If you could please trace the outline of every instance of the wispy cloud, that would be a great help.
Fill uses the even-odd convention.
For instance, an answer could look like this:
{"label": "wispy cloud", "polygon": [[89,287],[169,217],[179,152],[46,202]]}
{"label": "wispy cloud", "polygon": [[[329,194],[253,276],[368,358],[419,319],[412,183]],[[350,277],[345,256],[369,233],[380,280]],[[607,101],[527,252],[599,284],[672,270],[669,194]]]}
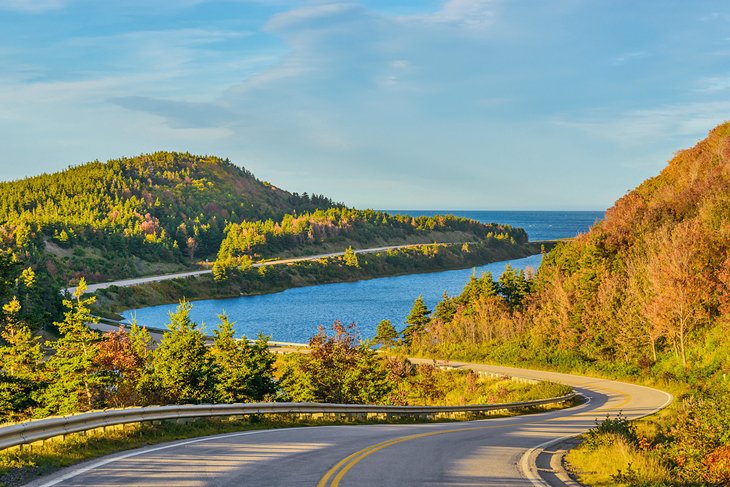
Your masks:
{"label": "wispy cloud", "polygon": [[421,22],[427,24],[438,24],[455,26],[463,28],[472,33],[477,32],[482,32],[494,23],[496,18],[494,4],[494,0],[446,0],[437,11],[430,13],[407,16],[402,17],[402,20]]}
{"label": "wispy cloud", "polygon": [[723,76],[715,76],[702,78],[698,81],[696,91],[698,92],[710,94],[730,89],[730,74]]}
{"label": "wispy cloud", "polygon": [[331,3],[326,4],[297,8],[274,15],[264,26],[264,30],[275,31],[288,30],[300,28],[313,29],[319,26],[324,22],[330,22],[362,10],[357,4],[351,3]]}
{"label": "wispy cloud", "polygon": [[673,105],[664,105],[656,107],[628,111],[621,113],[607,113],[602,117],[569,120],[565,118],[553,119],[554,124],[578,129],[595,137],[610,140],[621,145],[632,145],[637,146],[654,144],[659,140],[682,140],[688,137],[697,138],[716,125],[730,119],[730,101],[724,102],[697,102]]}

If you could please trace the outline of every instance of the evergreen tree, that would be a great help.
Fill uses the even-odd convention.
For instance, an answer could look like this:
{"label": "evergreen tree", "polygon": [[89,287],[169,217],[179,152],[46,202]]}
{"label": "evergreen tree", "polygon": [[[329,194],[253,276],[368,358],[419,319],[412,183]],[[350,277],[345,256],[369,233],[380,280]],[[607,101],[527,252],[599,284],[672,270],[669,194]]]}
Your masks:
{"label": "evergreen tree", "polygon": [[344,264],[351,267],[359,268],[360,266],[358,257],[353,248],[350,245],[345,251],[343,257]]}
{"label": "evergreen tree", "polygon": [[376,329],[375,342],[386,348],[391,347],[396,343],[400,336],[395,328],[389,320],[382,320],[378,325]]}
{"label": "evergreen tree", "polygon": [[511,308],[520,308],[530,291],[529,282],[526,277],[523,269],[518,271],[508,264],[498,281],[498,286],[499,292],[509,304]]}
{"label": "evergreen tree", "polygon": [[249,395],[251,399],[257,401],[266,400],[273,397],[277,392],[278,386],[273,373],[276,360],[275,356],[268,346],[268,337],[260,333],[256,341],[252,342],[244,341],[246,354],[244,364],[249,371]]}
{"label": "evergreen tree", "polygon": [[479,297],[484,296],[488,297],[496,295],[498,291],[497,285],[495,284],[491,273],[486,272],[479,278],[472,274],[459,297],[457,299],[460,304],[468,305],[476,301]]}
{"label": "evergreen tree", "polygon": [[215,338],[210,351],[216,366],[216,402],[231,403],[257,401],[273,394],[276,390],[273,374],[274,355],[268,348],[266,337],[260,337],[256,343],[252,344],[244,337],[240,340],[235,340],[233,326],[226,315],[220,315],[218,328],[214,332]]}
{"label": "evergreen tree", "polygon": [[458,307],[458,303],[457,303],[455,298],[451,298],[446,291],[444,291],[442,299],[436,306],[434,312],[434,318],[438,319],[445,323],[448,323],[452,321]]}
{"label": "evergreen tree", "polygon": [[404,342],[409,345],[411,344],[414,337],[422,332],[430,320],[429,316],[430,312],[426,306],[422,295],[419,295],[414,304],[406,320],[407,325],[403,332]]}
{"label": "evergreen tree", "polygon": [[16,318],[22,307],[16,297],[2,308],[7,319],[1,334],[5,343],[0,349],[0,418],[10,420],[29,415],[37,404],[37,394],[43,387],[42,377],[43,355],[38,337],[33,336],[28,326]]}
{"label": "evergreen tree", "polygon": [[7,249],[0,249],[0,304],[6,304],[9,300],[15,296],[15,283],[17,278],[18,268],[17,258],[11,250]]}
{"label": "evergreen tree", "polygon": [[64,300],[64,305],[68,308],[63,321],[55,324],[63,336],[51,344],[55,354],[46,362],[51,380],[49,387],[44,391],[42,403],[46,414],[66,414],[89,410],[95,408],[95,396],[105,385],[108,378],[99,372],[95,359],[98,353],[99,334],[88,326],[97,323],[98,319],[91,315],[89,307],[95,302],[95,297],[82,298],[86,290],[86,281],[82,278],[74,294],[74,300]]}
{"label": "evergreen tree", "polygon": [[192,307],[187,301],[183,300],[175,312],[170,314],[170,321],[168,328],[153,355],[153,383],[159,392],[161,401],[167,403],[195,403],[212,402],[215,388],[214,377],[214,364],[205,344],[205,338],[195,322],[191,321],[189,314]]}

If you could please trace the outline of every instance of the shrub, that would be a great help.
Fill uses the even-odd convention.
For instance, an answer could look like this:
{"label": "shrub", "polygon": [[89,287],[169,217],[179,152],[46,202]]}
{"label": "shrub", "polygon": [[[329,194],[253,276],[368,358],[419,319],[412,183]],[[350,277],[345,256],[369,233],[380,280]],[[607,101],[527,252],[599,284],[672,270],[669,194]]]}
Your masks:
{"label": "shrub", "polygon": [[612,441],[615,436],[621,437],[628,443],[632,445],[638,445],[639,438],[634,425],[620,412],[615,418],[611,418],[608,414],[602,422],[596,421],[596,427],[587,432],[585,435],[584,445],[590,450],[594,450],[605,445],[608,440]]}
{"label": "shrub", "polygon": [[713,484],[722,485],[730,485],[730,445],[725,445],[716,449],[708,455],[705,458],[703,462],[706,468],[704,475],[705,480]]}

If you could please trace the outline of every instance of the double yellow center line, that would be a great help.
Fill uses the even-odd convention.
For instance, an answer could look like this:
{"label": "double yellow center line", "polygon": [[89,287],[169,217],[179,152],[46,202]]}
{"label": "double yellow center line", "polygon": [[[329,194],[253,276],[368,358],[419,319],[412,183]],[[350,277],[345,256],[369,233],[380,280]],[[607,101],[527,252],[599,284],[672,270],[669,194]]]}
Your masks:
{"label": "double yellow center line", "polygon": [[[381,450],[397,444],[417,439],[433,436],[452,433],[497,428],[501,427],[505,425],[491,425],[484,426],[443,430],[429,432],[404,436],[385,441],[369,446],[351,454],[341,460],[326,472],[317,484],[317,487],[338,487],[343,477],[358,463],[365,458]],[[619,396],[623,396],[624,400],[618,405],[607,408],[608,411],[618,409],[630,402],[632,398],[623,392],[606,388],[602,389]],[[592,415],[600,409],[587,413],[581,413],[577,415]],[[557,418],[554,420],[562,420],[566,418]]]}
{"label": "double yellow center line", "polygon": [[354,453],[344,458],[336,464],[329,470],[325,474],[317,484],[317,487],[338,487],[342,479],[352,467],[362,460],[370,455],[388,447],[401,443],[421,438],[451,433],[497,428],[503,425],[491,425],[487,426],[442,430],[399,437],[369,446]]}

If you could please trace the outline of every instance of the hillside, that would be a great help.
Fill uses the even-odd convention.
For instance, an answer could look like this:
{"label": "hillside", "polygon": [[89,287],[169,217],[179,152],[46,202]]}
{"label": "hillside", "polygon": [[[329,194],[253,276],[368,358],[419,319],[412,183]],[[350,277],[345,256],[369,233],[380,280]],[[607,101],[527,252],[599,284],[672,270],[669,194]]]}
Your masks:
{"label": "hillside", "polygon": [[[611,458],[618,449],[625,448],[633,465],[646,465],[632,472],[630,485],[726,485],[730,484],[730,263],[730,122],[713,129],[707,138],[690,149],[679,152],[658,176],[648,180],[618,201],[606,214],[606,219],[581,238],[550,253],[539,273],[530,317],[533,344],[550,349],[553,362],[573,361],[597,368],[657,381],[679,392],[678,402],[668,417],[644,423],[621,434],[605,434],[573,455],[585,474],[595,471],[594,458]],[[631,465],[599,462],[606,475],[614,475],[617,468],[631,469]]]}
{"label": "hillside", "polygon": [[703,337],[719,326],[727,326],[730,249],[730,124],[724,124],[713,130],[707,138],[692,148],[678,153],[658,176],[648,180],[622,198],[606,212],[606,219],[573,243],[559,246],[549,255],[540,271],[534,303],[534,318],[544,337],[549,330],[557,349],[578,350],[586,360],[627,361],[638,366],[648,367],[658,362],[665,362],[680,374],[684,369],[708,366],[708,351],[702,344]]}
{"label": "hillside", "polygon": [[237,266],[243,261],[274,256],[309,255],[342,250],[349,246],[357,248],[419,243],[435,243],[494,242],[503,240],[513,245],[525,244],[528,239],[524,229],[493,223],[484,224],[477,221],[451,215],[445,215],[413,217],[406,215],[392,215],[381,211],[352,209],[342,207],[303,213],[296,215],[287,215],[279,221],[270,220],[248,221],[227,226],[217,257],[216,266]]}
{"label": "hillside", "polygon": [[[608,431],[582,448],[592,459],[588,471],[604,468],[603,480],[624,485],[726,485],[730,480],[730,273],[730,122],[713,129],[707,138],[690,149],[678,152],[663,171],[620,199],[607,211],[605,220],[571,242],[562,243],[546,255],[534,279],[510,276],[485,287],[483,292],[444,300],[411,346],[412,353],[525,364],[576,371],[590,371],[610,376],[651,382],[678,392],[679,399],[670,416],[640,424],[638,429],[608,422]],[[619,449],[624,460],[616,462]]]}
{"label": "hillside", "polygon": [[[59,172],[0,184],[0,243],[12,279],[0,291],[0,297],[20,296],[23,318],[38,326],[47,325],[60,314],[59,288],[75,284],[82,278],[91,283],[148,275],[165,274],[201,266],[201,262],[215,262],[216,279],[234,277],[223,290],[207,286],[204,295],[239,295],[235,282],[258,292],[314,283],[326,273],[328,282],[338,279],[334,268],[305,271],[306,276],[285,276],[264,282],[244,271],[256,260],[342,251],[348,247],[363,248],[407,244],[459,243],[437,259],[404,253],[388,257],[388,264],[342,274],[341,279],[351,279],[457,267],[485,263],[501,256],[522,256],[536,251],[528,245],[525,230],[497,224],[486,224],[451,216],[415,217],[346,208],[323,196],[291,193],[255,178],[250,172],[221,158],[170,152],[159,152],[130,158],[88,163]],[[34,275],[33,294],[23,288],[20,273],[30,268]],[[187,288],[173,298],[203,296]],[[468,242],[476,245],[461,251],[461,244]]]}
{"label": "hillside", "polygon": [[225,160],[210,156],[195,156],[187,153],[157,152],[136,157],[84,164],[53,174],[46,174],[18,181],[0,183],[0,241],[30,255],[37,261],[44,255],[48,258],[45,265],[51,274],[67,281],[83,275],[93,281],[180,268],[188,260],[212,257],[217,253],[226,225],[249,219],[276,218],[288,213],[333,207],[335,203],[324,197],[293,194],[256,179],[250,172]]}

